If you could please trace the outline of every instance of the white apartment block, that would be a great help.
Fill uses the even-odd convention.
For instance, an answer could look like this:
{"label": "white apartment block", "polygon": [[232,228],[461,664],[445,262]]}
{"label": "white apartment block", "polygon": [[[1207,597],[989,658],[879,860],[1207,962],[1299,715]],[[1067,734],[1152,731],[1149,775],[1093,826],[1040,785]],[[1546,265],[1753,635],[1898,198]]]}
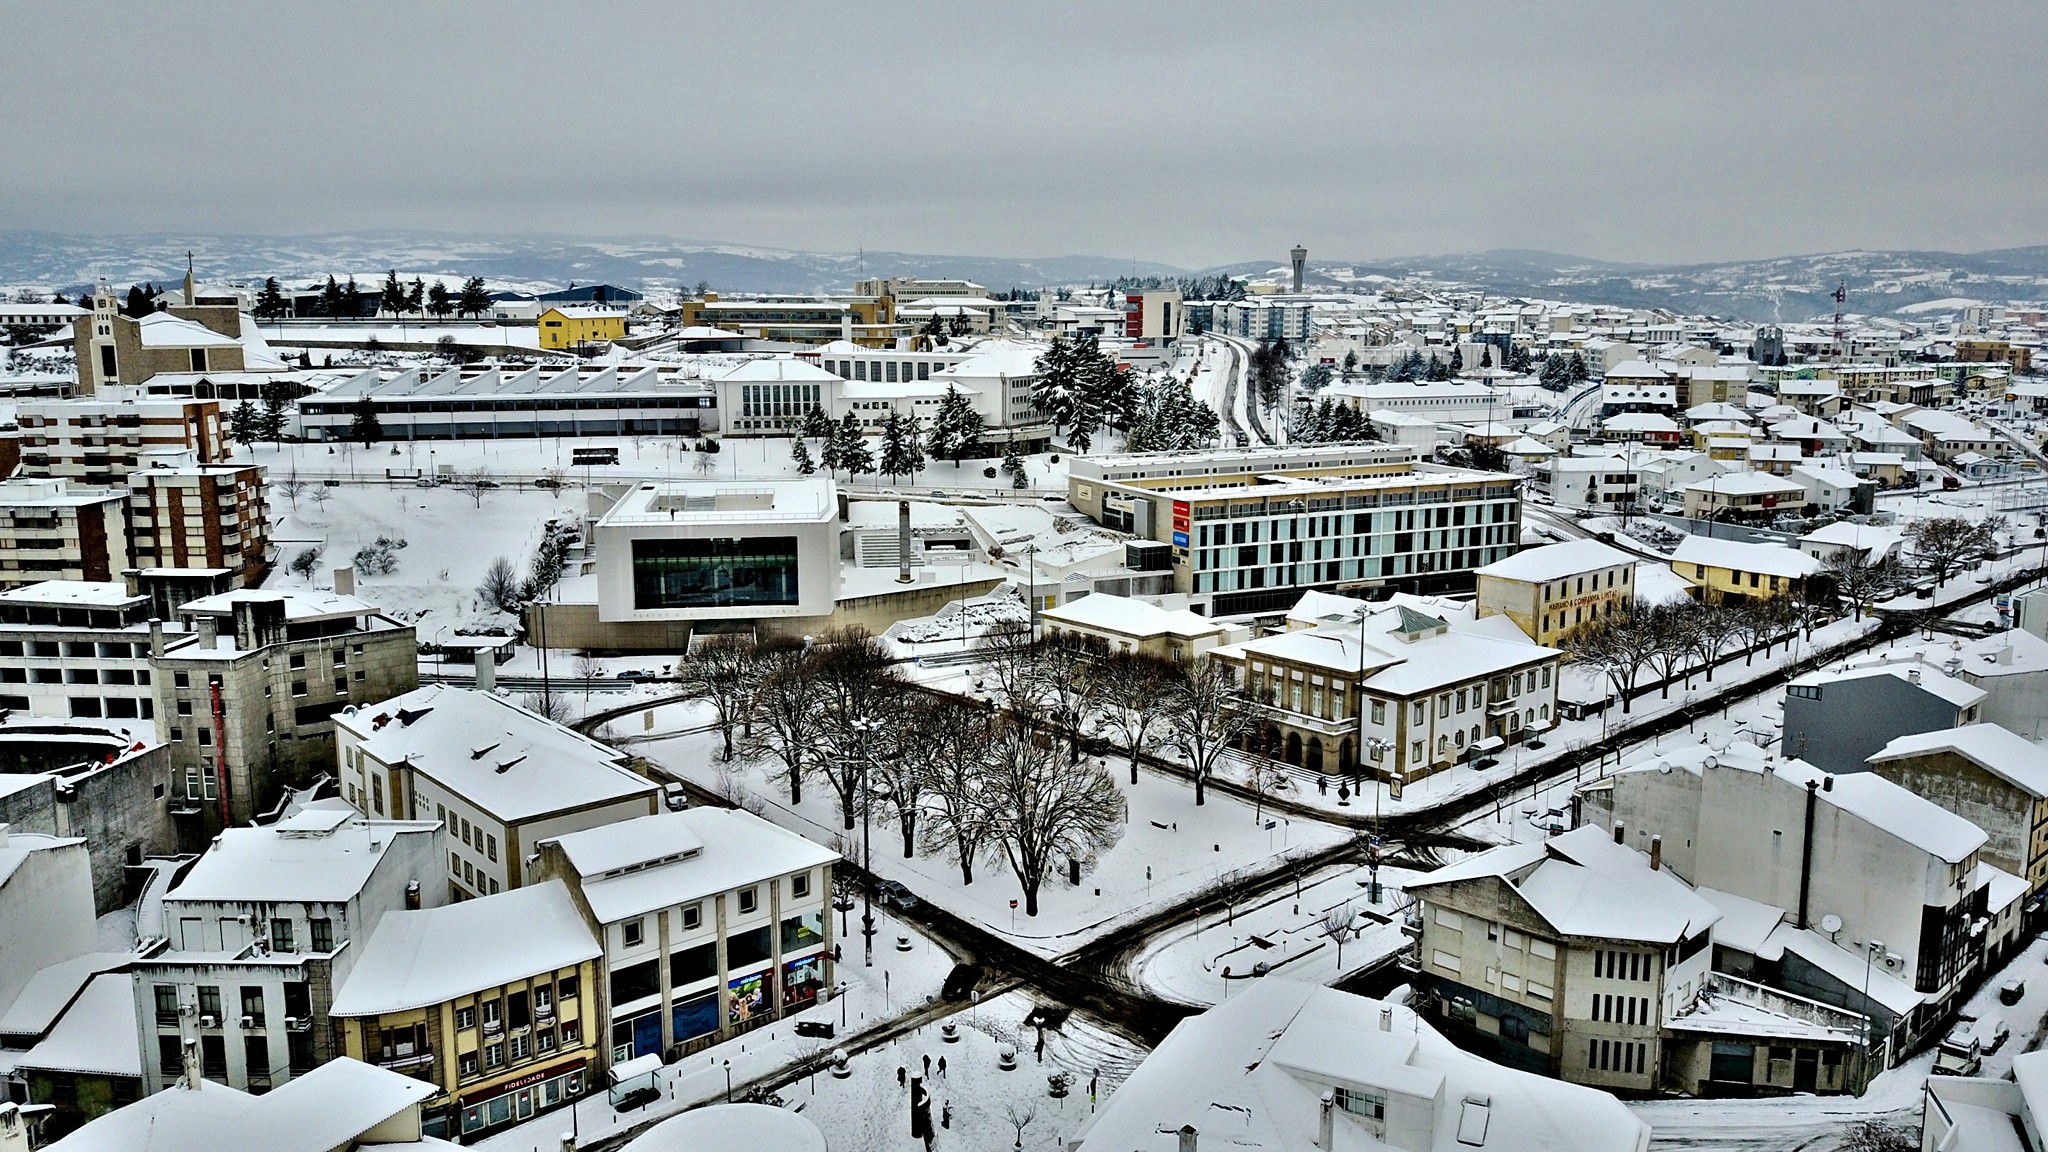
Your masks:
{"label": "white apartment block", "polygon": [[0,592],[0,708],[53,717],[154,719],[156,695],[151,666],[150,598],[130,593],[122,582],[47,581]]}
{"label": "white apartment block", "polygon": [[93,489],[71,490],[63,480],[19,480],[0,482],[0,588],[51,580],[114,581],[131,565],[124,516],[126,497],[122,492]]}
{"label": "white apartment block", "polygon": [[230,448],[225,437],[219,403],[213,400],[181,399],[112,400],[83,399],[24,402],[16,410],[22,434],[22,474],[27,477],[61,479],[80,486],[112,487],[124,484],[131,472],[144,466],[157,453],[192,453],[200,464],[225,460]]}

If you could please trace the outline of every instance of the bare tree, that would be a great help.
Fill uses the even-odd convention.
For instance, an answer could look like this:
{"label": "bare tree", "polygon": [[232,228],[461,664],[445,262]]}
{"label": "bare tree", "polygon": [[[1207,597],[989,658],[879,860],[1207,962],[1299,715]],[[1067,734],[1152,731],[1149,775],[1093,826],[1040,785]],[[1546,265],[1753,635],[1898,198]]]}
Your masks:
{"label": "bare tree", "polygon": [[1354,916],[1347,904],[1327,910],[1318,923],[1318,932],[1335,943],[1337,950],[1337,968],[1342,971],[1342,949],[1346,940],[1350,935]]}
{"label": "bare tree", "polygon": [[309,493],[309,497],[315,505],[316,509],[324,512],[326,506],[333,497],[333,490],[323,483],[312,487]]}
{"label": "bare tree", "polygon": [[1869,563],[1857,548],[1842,548],[1827,560],[1824,575],[1832,583],[1836,597],[1852,610],[1854,620],[1860,622],[1866,609],[1872,602],[1888,596],[1897,584],[1896,570],[1887,562]]}
{"label": "bare tree", "polygon": [[1259,730],[1261,701],[1237,682],[1230,669],[1220,661],[1205,659],[1184,666],[1170,684],[1159,705],[1169,733],[1168,742],[1181,752],[1193,776],[1196,806],[1205,804],[1205,783],[1229,747]]}
{"label": "bare tree", "polygon": [[1101,665],[1093,682],[1094,702],[1106,726],[1130,755],[1130,783],[1138,784],[1140,758],[1160,743],[1164,726],[1159,703],[1178,670],[1167,661],[1137,653],[1121,653],[1108,657]]}
{"label": "bare tree", "polygon": [[486,466],[480,466],[473,470],[459,474],[456,480],[456,486],[472,496],[476,508],[480,509],[484,493],[499,486],[491,477],[490,469]]}
{"label": "bare tree", "polygon": [[1044,685],[1036,670],[1037,648],[1028,624],[1012,623],[991,627],[973,645],[975,653],[983,660],[995,687],[994,693],[999,706],[1026,716],[1035,716],[1039,711],[1040,693]]}
{"label": "bare tree", "polygon": [[1735,606],[1724,604],[1705,607],[1695,614],[1687,639],[1704,672],[1706,683],[1712,684],[1715,661],[1740,635],[1742,612]]}
{"label": "bare tree", "polygon": [[803,778],[814,770],[823,740],[820,695],[816,683],[817,662],[809,651],[797,646],[764,647],[758,655],[758,686],[753,696],[752,728],[742,748],[748,758],[774,758],[780,765],[779,772],[789,787],[791,805],[801,805]]}
{"label": "bare tree", "polygon": [[574,663],[575,673],[583,681],[586,704],[594,685],[594,681],[604,669],[600,658],[586,650],[578,654]]}
{"label": "bare tree", "polygon": [[1012,1125],[1015,1131],[1015,1148],[1022,1149],[1022,1133],[1036,1118],[1036,1105],[1012,1103],[1005,1106],[1005,1120]]}
{"label": "bare tree", "polygon": [[733,634],[716,634],[696,645],[677,663],[678,689],[687,699],[709,703],[714,710],[714,721],[722,737],[721,760],[730,761],[735,754],[735,732],[747,717],[759,680],[759,649],[751,638]]}
{"label": "bare tree", "polygon": [[571,712],[566,698],[558,695],[550,695],[537,692],[529,692],[522,695],[519,702],[520,706],[531,713],[556,723],[565,725],[571,720]]}
{"label": "bare tree", "polygon": [[1915,557],[1934,577],[1936,589],[1970,560],[1986,554],[1996,546],[1997,528],[1989,521],[1975,521],[1961,517],[1941,517],[1912,522],[1905,531]]}
{"label": "bare tree", "polygon": [[275,486],[280,494],[284,496],[295,510],[298,499],[305,490],[306,484],[294,474],[275,482]]}
{"label": "bare tree", "polygon": [[919,695],[906,700],[894,743],[894,755],[876,761],[872,766],[871,786],[888,807],[899,826],[905,860],[915,856],[917,816],[933,783],[933,774],[947,754],[946,729],[962,706],[939,698]]}
{"label": "bare tree", "polygon": [[1681,668],[1688,663],[1693,655],[1693,639],[1703,607],[1697,601],[1683,600],[1655,607],[1640,615],[1640,623],[1651,635],[1653,641],[1647,655],[1661,682],[1660,698],[1668,699],[1672,680]]}
{"label": "bare tree", "polygon": [[1625,609],[1601,620],[1598,624],[1575,631],[1566,641],[1566,647],[1576,661],[1598,669],[1606,675],[1620,697],[1624,714],[1628,713],[1638,681],[1660,643],[1658,632],[1650,623],[1651,610]]}
{"label": "bare tree", "polygon": [[926,851],[945,851],[961,869],[964,886],[972,883],[974,866],[987,849],[991,823],[985,786],[987,760],[999,726],[991,714],[978,707],[957,707],[943,729],[944,742],[931,764],[927,786],[933,802],[922,833]]}
{"label": "bare tree", "polygon": [[1066,730],[1070,758],[1078,758],[1083,725],[1101,662],[1107,654],[1107,646],[1097,638],[1060,633],[1041,639],[1031,653],[1030,674],[1039,684],[1035,696],[1056,727]]}
{"label": "bare tree", "polygon": [[816,682],[820,698],[823,755],[814,761],[839,798],[844,829],[854,828],[864,778],[877,758],[893,755],[902,713],[902,680],[886,650],[867,632],[852,628],[829,637],[819,649]]}
{"label": "bare tree", "polygon": [[477,589],[480,599],[486,604],[503,612],[517,614],[522,606],[522,588],[517,572],[509,558],[500,556],[492,561]]}
{"label": "bare tree", "polygon": [[1040,887],[1063,859],[1080,871],[1091,866],[1097,854],[1117,841],[1125,819],[1125,799],[1107,772],[1087,761],[1071,761],[1018,726],[1010,725],[998,738],[988,760],[985,783],[991,842],[1000,850],[1023,890],[1026,916],[1037,916]]}

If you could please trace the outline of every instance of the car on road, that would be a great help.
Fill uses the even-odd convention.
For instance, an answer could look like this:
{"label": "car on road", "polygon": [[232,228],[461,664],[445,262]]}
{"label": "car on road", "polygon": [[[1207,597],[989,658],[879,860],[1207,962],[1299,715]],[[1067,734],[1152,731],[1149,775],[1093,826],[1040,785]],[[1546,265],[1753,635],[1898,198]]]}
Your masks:
{"label": "car on road", "polygon": [[983,975],[983,969],[977,964],[963,962],[955,965],[944,980],[941,991],[942,999],[949,1001],[962,1001],[968,999],[977,987]]}
{"label": "car on road", "polygon": [[563,486],[561,481],[550,477],[543,476],[533,481],[533,487],[543,489],[557,489]]}
{"label": "car on road", "polygon": [[874,886],[875,898],[886,906],[904,911],[911,910],[920,904],[919,898],[900,882],[892,880],[880,880]]}
{"label": "car on road", "polygon": [[801,1037],[832,1039],[836,1037],[836,1028],[830,1021],[816,1020],[802,1020],[795,1024],[795,1034]]}

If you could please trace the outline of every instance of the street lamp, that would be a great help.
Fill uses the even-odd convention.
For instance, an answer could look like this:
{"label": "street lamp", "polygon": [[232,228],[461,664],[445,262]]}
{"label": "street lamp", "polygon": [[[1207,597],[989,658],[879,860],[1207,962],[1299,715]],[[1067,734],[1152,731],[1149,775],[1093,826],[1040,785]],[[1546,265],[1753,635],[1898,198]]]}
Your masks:
{"label": "street lamp", "polygon": [[873,967],[873,941],[876,933],[873,909],[874,883],[871,862],[871,816],[870,771],[872,764],[870,735],[881,724],[877,719],[858,717],[849,722],[860,741],[860,784],[856,797],[861,809],[862,830],[863,910],[864,966]]}
{"label": "street lamp", "polygon": [[[1374,829],[1368,842],[1368,859],[1370,874],[1369,899],[1375,906],[1381,902],[1381,889],[1378,877],[1382,841],[1381,832],[1381,799],[1383,791],[1375,769],[1375,802]],[[1371,755],[1377,763],[1393,745],[1378,736],[1362,737],[1361,753]]]}
{"label": "street lamp", "polygon": [[725,1073],[726,1081],[725,1102],[729,1105],[732,1101],[731,1061],[729,1058],[722,1061],[723,1069]]}

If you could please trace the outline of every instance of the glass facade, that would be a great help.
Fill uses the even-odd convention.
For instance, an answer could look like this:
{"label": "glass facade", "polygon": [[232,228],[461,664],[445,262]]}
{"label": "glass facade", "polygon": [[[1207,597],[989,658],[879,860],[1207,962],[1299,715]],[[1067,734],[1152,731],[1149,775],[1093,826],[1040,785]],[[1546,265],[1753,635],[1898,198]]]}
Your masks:
{"label": "glass facade", "polygon": [[795,536],[698,539],[641,539],[631,542],[635,608],[641,610],[797,604],[798,600],[798,543]]}

